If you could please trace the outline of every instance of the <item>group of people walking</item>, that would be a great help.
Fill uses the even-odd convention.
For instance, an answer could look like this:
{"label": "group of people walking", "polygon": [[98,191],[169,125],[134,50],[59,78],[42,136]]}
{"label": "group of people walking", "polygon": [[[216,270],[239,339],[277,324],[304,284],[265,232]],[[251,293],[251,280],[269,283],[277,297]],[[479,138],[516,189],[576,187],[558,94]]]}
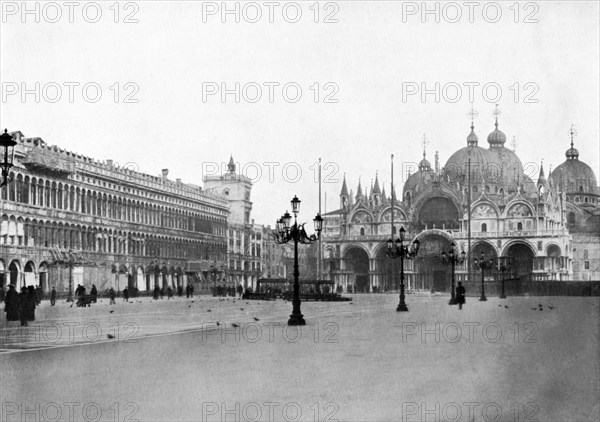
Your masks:
{"label": "group of people walking", "polygon": [[17,292],[14,285],[10,284],[4,299],[5,303],[5,309],[7,321],[20,321],[22,326],[27,326],[29,321],[35,321],[35,307],[39,304],[37,292],[34,286],[23,286],[20,293]]}

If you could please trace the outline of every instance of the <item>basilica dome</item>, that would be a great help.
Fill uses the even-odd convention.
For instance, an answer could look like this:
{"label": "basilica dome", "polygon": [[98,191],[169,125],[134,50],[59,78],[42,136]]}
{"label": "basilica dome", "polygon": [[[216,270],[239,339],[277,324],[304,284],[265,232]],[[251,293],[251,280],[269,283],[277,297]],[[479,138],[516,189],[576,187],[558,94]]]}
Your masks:
{"label": "basilica dome", "polygon": [[469,160],[470,158],[471,178],[471,184],[480,184],[485,170],[487,168],[489,160],[489,154],[487,150],[478,146],[478,138],[474,131],[474,127],[472,124],[470,133],[467,138],[467,146],[460,149],[450,156],[444,167],[444,180],[453,185],[457,183],[463,184],[468,182],[468,174]]}
{"label": "basilica dome", "polygon": [[[566,151],[566,161],[553,170],[549,177],[549,182],[553,183],[560,190],[568,194],[598,195],[598,188],[596,176],[590,166],[579,160],[579,151],[573,147],[573,143],[571,143],[571,148]],[[581,202],[584,202],[582,198]]]}

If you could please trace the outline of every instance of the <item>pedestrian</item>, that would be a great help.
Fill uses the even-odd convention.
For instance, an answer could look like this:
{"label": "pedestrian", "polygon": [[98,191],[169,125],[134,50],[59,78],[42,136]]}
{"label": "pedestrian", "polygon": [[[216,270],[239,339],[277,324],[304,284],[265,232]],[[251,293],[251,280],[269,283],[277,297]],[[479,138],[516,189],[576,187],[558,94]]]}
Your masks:
{"label": "pedestrian", "polygon": [[186,287],[186,298],[190,298],[190,287],[191,287],[189,283],[188,283]]}
{"label": "pedestrian", "polygon": [[193,298],[194,289],[193,284],[190,284],[190,297]]}
{"label": "pedestrian", "polygon": [[168,300],[170,300],[173,296],[173,290],[171,286],[169,286],[167,290],[168,296]]}
{"label": "pedestrian", "polygon": [[243,284],[238,284],[237,287],[237,292],[240,298],[242,298],[242,296],[244,289],[242,285]]}
{"label": "pedestrian", "polygon": [[153,298],[154,300],[158,300],[160,292],[160,288],[159,288],[158,284],[156,284],[153,293]]}
{"label": "pedestrian", "polygon": [[464,303],[465,305],[465,296],[466,290],[464,286],[462,286],[462,282],[458,282],[458,286],[456,288],[456,301],[459,306],[459,309],[462,310],[462,307]]}
{"label": "pedestrian", "polygon": [[56,292],[55,287],[53,287],[51,293],[51,299],[50,297],[51,306],[55,306],[56,300]]}
{"label": "pedestrian", "polygon": [[183,288],[180,284],[177,289],[178,295],[180,297],[184,296],[183,295]]}
{"label": "pedestrian", "polygon": [[162,290],[161,288],[159,292],[160,296],[161,301],[164,297],[164,292],[165,288],[163,286]]}
{"label": "pedestrian", "polygon": [[11,284],[6,294],[5,299],[5,309],[7,321],[19,321],[19,295],[15,288],[15,286]]}
{"label": "pedestrian", "polygon": [[5,299],[5,292],[3,286],[0,286],[0,303],[4,301]]}
{"label": "pedestrian", "polygon": [[26,303],[27,307],[26,312],[27,310],[27,320],[30,321],[35,321],[35,310],[37,303],[37,297],[36,288],[32,285],[31,284],[28,288],[27,302]]}
{"label": "pedestrian", "polygon": [[96,286],[93,283],[90,293],[92,295],[92,299],[93,303],[97,303],[97,294],[98,294]]}
{"label": "pedestrian", "polygon": [[79,297],[81,295],[81,291],[82,287],[79,283],[75,291],[75,295]]}
{"label": "pedestrian", "polygon": [[110,305],[115,304],[116,304],[115,299],[116,295],[115,291],[113,287],[112,286],[109,290]]}
{"label": "pedestrian", "polygon": [[123,291],[123,295],[124,301],[126,301],[127,302],[129,298],[129,292],[127,287],[125,287]]}
{"label": "pedestrian", "polygon": [[21,326],[28,326],[28,311],[29,307],[28,304],[29,300],[27,287],[23,286],[19,295],[19,309],[18,314],[21,322]]}

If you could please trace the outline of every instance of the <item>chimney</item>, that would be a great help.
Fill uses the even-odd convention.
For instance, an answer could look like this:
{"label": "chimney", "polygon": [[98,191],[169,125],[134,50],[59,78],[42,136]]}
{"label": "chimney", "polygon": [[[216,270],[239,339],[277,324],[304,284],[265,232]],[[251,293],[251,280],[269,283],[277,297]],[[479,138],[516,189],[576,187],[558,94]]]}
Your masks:
{"label": "chimney", "polygon": [[168,169],[163,169],[161,170],[162,174],[162,178],[165,179],[167,178],[169,171]]}

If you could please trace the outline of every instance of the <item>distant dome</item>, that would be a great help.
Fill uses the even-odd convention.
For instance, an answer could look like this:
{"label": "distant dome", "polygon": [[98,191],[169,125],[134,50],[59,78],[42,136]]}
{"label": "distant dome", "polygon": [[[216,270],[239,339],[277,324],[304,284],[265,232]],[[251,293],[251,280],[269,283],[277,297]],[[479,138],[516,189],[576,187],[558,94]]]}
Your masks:
{"label": "distant dome", "polygon": [[[591,167],[577,158],[567,158],[567,160],[554,169],[548,179],[562,191],[568,194],[574,194],[578,193],[598,195],[598,190],[597,179]],[[572,147],[567,153],[577,150]]]}
{"label": "distant dome", "polygon": [[502,146],[506,141],[506,136],[503,132],[498,129],[498,123],[496,120],[495,126],[495,130],[489,134],[487,140],[491,147],[492,146]]}
{"label": "distant dome", "polygon": [[429,171],[431,170],[431,166],[429,161],[424,158],[420,161],[419,166],[419,171]]}
{"label": "distant dome", "polygon": [[414,196],[422,192],[433,182],[434,178],[434,172],[430,169],[428,170],[421,170],[409,176],[407,180],[404,185],[403,192],[403,199],[407,199],[406,193],[411,191],[411,195]]}
{"label": "distant dome", "polygon": [[444,168],[444,179],[452,184],[458,183],[467,183],[468,175],[469,158],[471,165],[471,184],[480,185],[485,170],[487,169],[490,158],[489,152],[485,149],[478,146],[468,146],[460,149],[450,156]]}

